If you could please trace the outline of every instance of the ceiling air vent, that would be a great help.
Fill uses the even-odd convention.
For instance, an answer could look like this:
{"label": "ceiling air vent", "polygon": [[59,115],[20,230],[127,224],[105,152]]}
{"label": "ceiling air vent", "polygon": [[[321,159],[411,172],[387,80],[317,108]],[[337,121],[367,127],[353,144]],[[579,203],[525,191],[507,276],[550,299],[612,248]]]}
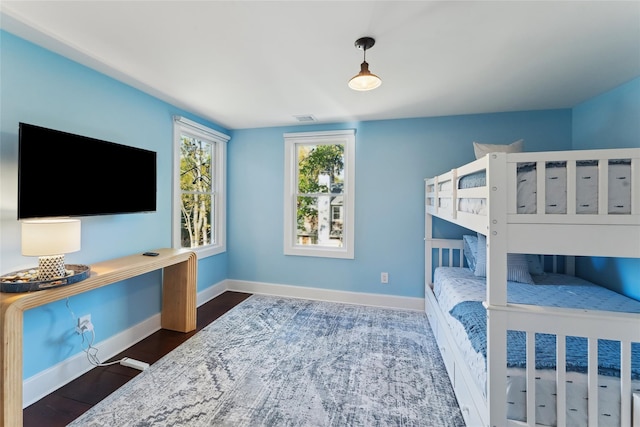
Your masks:
{"label": "ceiling air vent", "polygon": [[295,115],[293,116],[297,121],[302,123],[315,122],[317,121],[315,117],[312,115],[308,115]]}

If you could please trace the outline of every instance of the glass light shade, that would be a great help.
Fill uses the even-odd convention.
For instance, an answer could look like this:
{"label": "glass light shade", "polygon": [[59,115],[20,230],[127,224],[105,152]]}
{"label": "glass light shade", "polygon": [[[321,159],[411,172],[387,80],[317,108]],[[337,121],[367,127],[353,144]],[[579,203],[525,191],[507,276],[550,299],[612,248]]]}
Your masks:
{"label": "glass light shade", "polygon": [[368,64],[366,61],[361,64],[361,71],[355,76],[350,80],[348,84],[351,89],[359,91],[366,91],[374,89],[380,86],[382,82],[380,78],[376,75],[371,73],[368,68]]}
{"label": "glass light shade", "polygon": [[47,219],[45,220],[24,220],[21,227],[22,233],[22,255],[27,256],[43,256],[64,254],[79,251],[81,247],[81,224],[80,220],[74,219]]}

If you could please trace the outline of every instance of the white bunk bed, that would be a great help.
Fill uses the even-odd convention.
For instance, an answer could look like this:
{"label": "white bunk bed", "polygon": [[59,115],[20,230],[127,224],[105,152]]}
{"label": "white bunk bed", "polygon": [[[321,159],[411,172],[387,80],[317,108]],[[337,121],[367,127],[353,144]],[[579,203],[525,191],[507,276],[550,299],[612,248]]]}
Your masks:
{"label": "white bunk bed", "polygon": [[[586,417],[589,426],[598,425],[599,384],[598,365],[598,339],[620,342],[620,368],[615,387],[621,396],[616,425],[631,426],[633,397],[639,383],[632,381],[632,346],[640,342],[640,314],[579,308],[550,307],[508,302],[507,288],[507,254],[545,254],[566,255],[565,267],[568,273],[573,273],[573,256],[591,256],[640,258],[640,149],[627,149],[565,151],[528,153],[493,153],[439,176],[425,180],[425,309],[436,338],[466,422],[470,426],[536,425],[537,392],[536,379],[541,373],[535,366],[535,334],[551,334],[557,338],[557,363],[552,376],[557,397],[554,408],[557,425],[567,425],[567,399],[574,373],[567,371],[565,337],[585,337],[588,342],[588,364],[585,385],[588,400]],[[486,294],[483,299],[486,310],[486,385],[478,384],[476,372],[465,358],[466,349],[461,349],[448,323],[448,314],[439,305],[432,280],[435,267],[442,265],[464,267],[463,240],[433,239],[431,218],[435,216],[486,236]],[[524,422],[507,419],[507,376],[507,331],[524,331],[526,338],[526,366],[522,371],[526,390]],[[478,183],[465,189],[462,180],[479,177]],[[559,175],[561,183],[559,192],[551,189]],[[624,181],[617,173],[624,169]]]}

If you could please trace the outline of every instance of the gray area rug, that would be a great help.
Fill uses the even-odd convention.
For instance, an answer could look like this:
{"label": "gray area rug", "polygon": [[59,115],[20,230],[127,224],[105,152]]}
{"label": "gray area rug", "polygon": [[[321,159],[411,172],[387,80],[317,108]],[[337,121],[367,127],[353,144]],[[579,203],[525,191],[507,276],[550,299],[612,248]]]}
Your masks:
{"label": "gray area rug", "polygon": [[464,422],[429,325],[424,313],[304,300],[254,295],[205,328],[73,422],[72,426],[405,426],[463,426]]}

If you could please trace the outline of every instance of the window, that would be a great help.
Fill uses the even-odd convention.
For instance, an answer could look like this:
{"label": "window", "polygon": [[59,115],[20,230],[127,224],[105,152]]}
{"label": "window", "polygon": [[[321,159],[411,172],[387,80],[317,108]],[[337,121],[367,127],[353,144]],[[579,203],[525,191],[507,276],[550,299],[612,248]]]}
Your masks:
{"label": "window", "polygon": [[174,117],[174,139],[175,143],[174,166],[173,233],[173,247],[182,248],[189,248],[195,251],[199,257],[209,256],[226,251],[226,190],[226,144],[230,137],[182,117]]}
{"label": "window", "polygon": [[343,258],[354,259],[355,134],[354,130],[338,131],[299,133],[284,133],[285,149],[285,161],[284,254],[291,255]]}

